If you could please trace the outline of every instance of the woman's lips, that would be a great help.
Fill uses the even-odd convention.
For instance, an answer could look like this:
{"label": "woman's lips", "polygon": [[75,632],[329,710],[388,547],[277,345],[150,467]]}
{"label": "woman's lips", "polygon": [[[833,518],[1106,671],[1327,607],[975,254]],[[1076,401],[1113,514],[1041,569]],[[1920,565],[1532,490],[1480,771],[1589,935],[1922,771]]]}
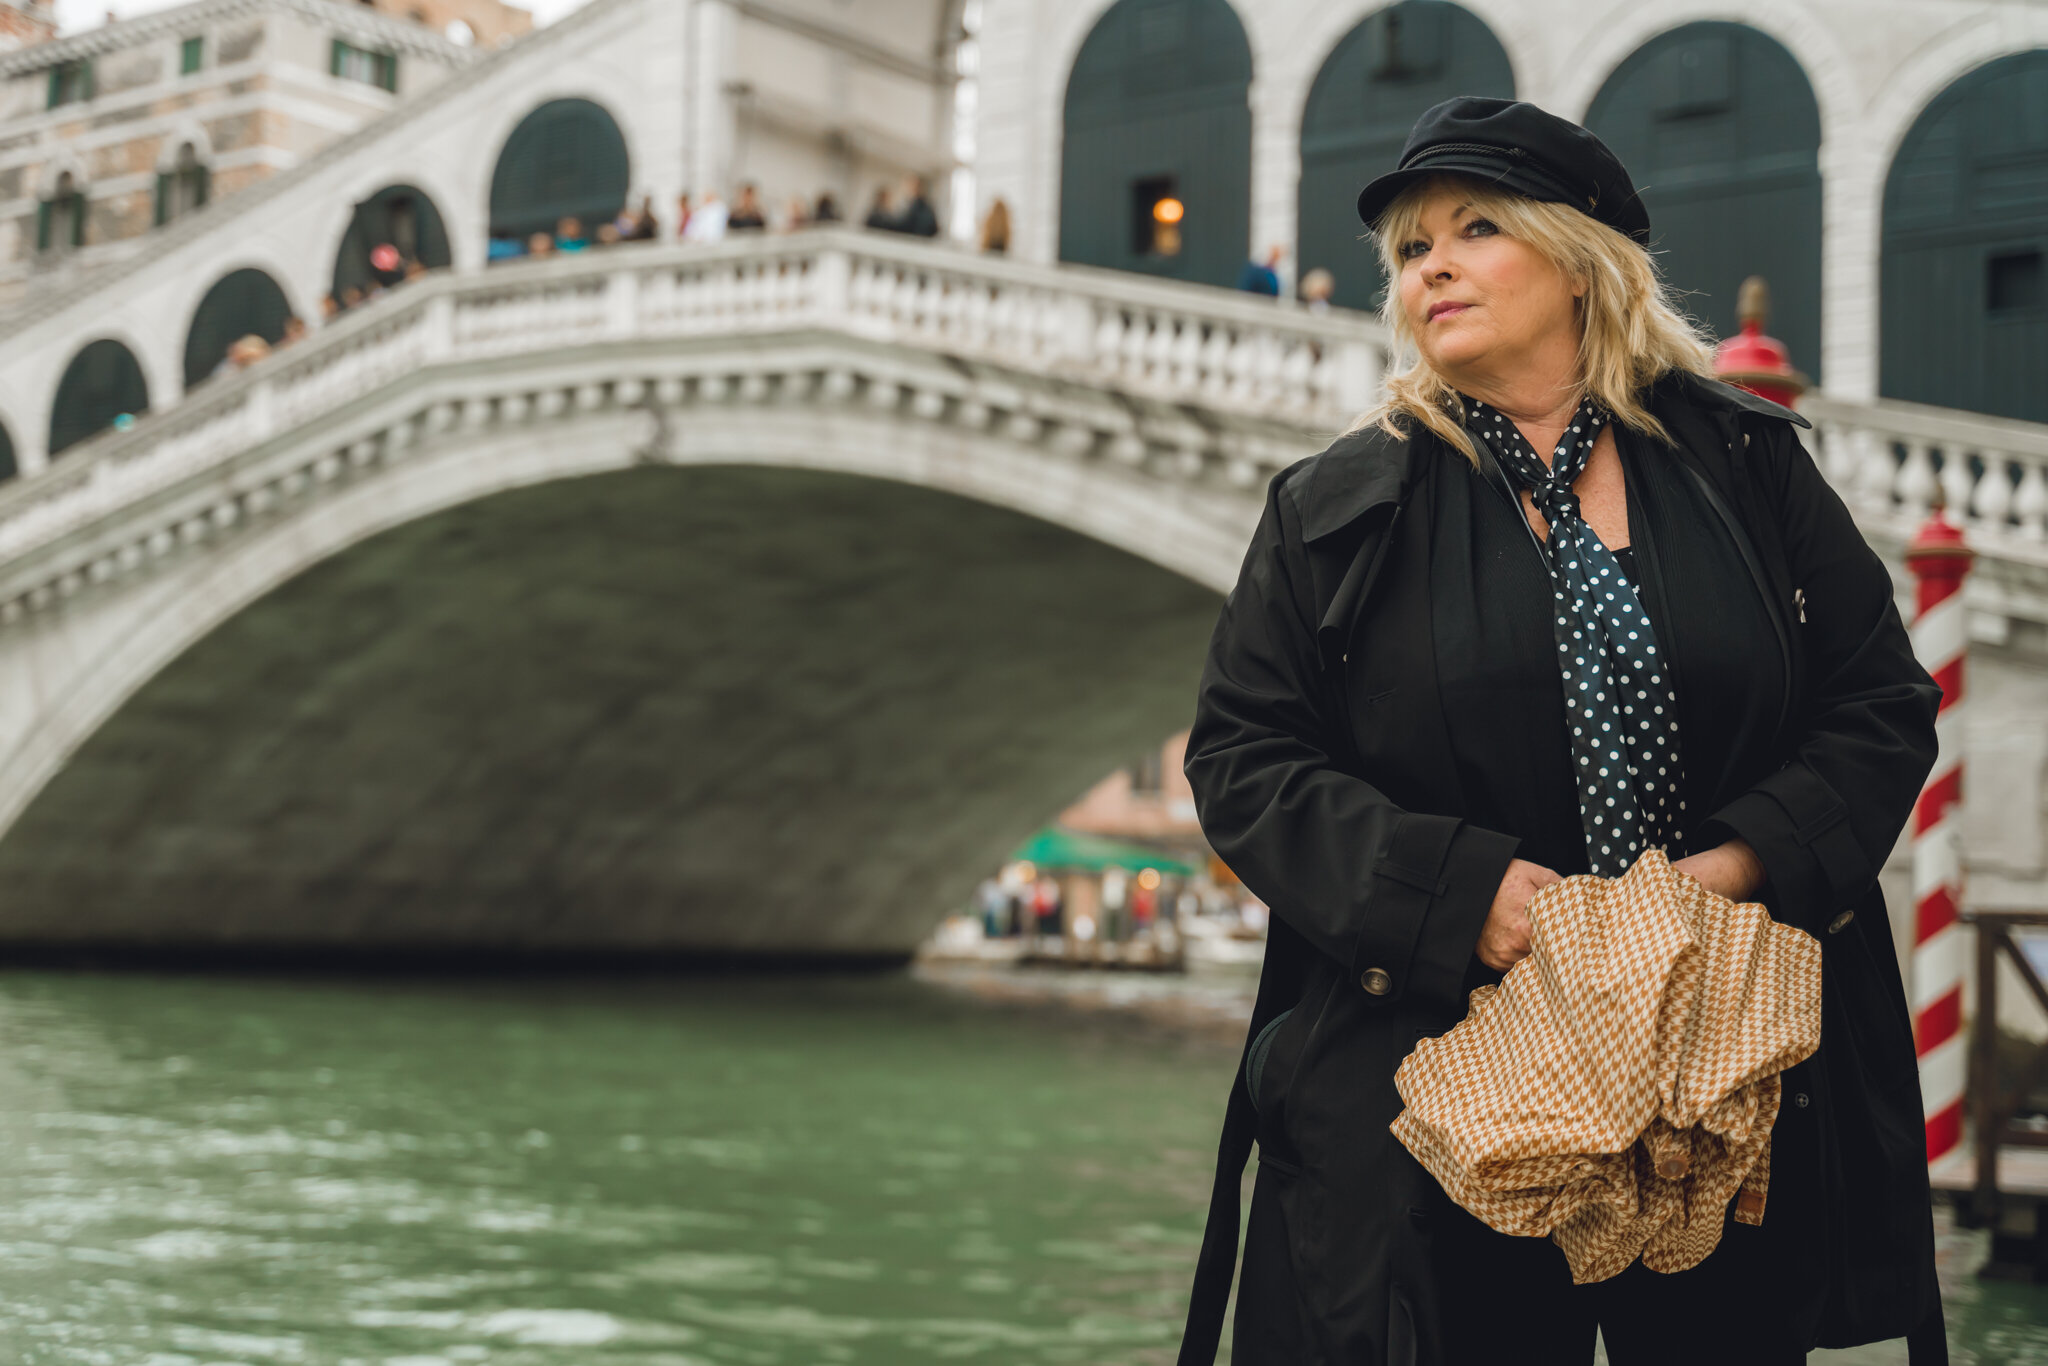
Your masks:
{"label": "woman's lips", "polygon": [[1470,305],[1463,303],[1445,301],[1432,305],[1428,313],[1427,320],[1433,322],[1442,317],[1464,312]]}

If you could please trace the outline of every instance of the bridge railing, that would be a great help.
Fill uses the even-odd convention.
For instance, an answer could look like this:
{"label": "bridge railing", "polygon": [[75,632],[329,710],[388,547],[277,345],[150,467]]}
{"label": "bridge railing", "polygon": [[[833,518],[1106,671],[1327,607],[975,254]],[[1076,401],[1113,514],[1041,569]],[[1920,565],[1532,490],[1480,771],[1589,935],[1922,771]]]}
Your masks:
{"label": "bridge railing", "polygon": [[[1320,315],[1276,301],[1084,268],[1029,265],[909,239],[846,229],[738,238],[715,246],[638,244],[427,277],[346,315],[245,371],[210,380],[166,410],[145,414],[130,430],[103,432],[0,493],[0,561],[64,534],[125,503],[219,465],[273,436],[303,428],[421,369],[616,343],[824,330],[937,352],[1152,399],[1259,418],[1326,435],[1347,427],[1377,392],[1387,353],[1383,329],[1354,314]],[[539,393],[530,401],[548,408],[574,400],[574,395]]]}
{"label": "bridge railing", "polygon": [[1813,423],[1816,461],[1864,526],[1907,541],[1938,500],[1964,528],[1978,553],[2048,566],[2048,426],[1890,400],[1852,401],[1816,394],[1803,398],[1800,409]]}

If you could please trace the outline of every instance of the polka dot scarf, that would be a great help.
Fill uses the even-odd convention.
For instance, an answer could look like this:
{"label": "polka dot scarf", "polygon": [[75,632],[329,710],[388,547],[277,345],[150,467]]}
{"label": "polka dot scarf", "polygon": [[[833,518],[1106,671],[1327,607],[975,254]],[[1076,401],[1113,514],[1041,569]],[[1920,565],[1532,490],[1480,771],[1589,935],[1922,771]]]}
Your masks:
{"label": "polka dot scarf", "polygon": [[1491,445],[1512,477],[1527,490],[1550,527],[1545,549],[1555,596],[1555,627],[1582,818],[1592,873],[1619,877],[1648,848],[1674,845],[1684,804],[1677,794],[1681,772],[1675,698],[1661,663],[1653,628],[1634,588],[1607,547],[1583,519],[1572,485],[1587,464],[1600,429],[1609,418],[1589,398],[1580,403],[1547,468],[1511,420],[1487,405],[1467,399],[1469,428]]}

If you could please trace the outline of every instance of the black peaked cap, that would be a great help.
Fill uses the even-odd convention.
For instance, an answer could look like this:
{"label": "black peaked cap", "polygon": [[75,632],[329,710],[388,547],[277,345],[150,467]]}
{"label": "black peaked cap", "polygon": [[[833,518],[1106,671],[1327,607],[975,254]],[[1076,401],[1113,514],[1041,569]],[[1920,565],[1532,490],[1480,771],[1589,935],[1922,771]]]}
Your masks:
{"label": "black peaked cap", "polygon": [[1357,201],[1361,220],[1372,226],[1401,191],[1413,183],[1439,173],[1460,173],[1491,182],[1534,199],[1570,205],[1647,247],[1650,230],[1649,217],[1624,166],[1604,142],[1584,128],[1526,102],[1467,96],[1444,101],[1422,113],[1404,144],[1397,169],[1372,180]]}

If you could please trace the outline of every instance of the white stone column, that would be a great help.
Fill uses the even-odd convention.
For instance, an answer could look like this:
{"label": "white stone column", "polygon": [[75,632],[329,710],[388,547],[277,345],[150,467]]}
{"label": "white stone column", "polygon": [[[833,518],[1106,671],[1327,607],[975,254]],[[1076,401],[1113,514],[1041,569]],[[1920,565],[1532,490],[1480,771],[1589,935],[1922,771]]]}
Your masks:
{"label": "white stone column", "polygon": [[689,155],[681,186],[698,199],[708,191],[729,196],[735,131],[732,102],[724,87],[735,75],[735,39],[738,15],[728,0],[693,0],[690,10],[688,103],[690,108]]}

